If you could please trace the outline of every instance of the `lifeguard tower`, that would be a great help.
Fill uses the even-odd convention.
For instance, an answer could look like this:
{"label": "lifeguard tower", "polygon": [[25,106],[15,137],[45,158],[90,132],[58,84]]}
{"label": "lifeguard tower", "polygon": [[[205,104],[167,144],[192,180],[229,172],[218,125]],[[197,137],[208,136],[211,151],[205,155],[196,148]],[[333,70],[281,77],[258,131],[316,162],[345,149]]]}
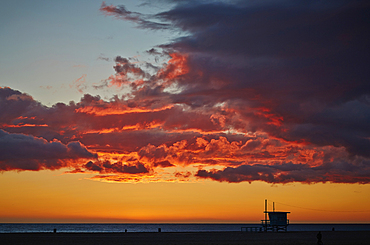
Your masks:
{"label": "lifeguard tower", "polygon": [[[266,232],[269,231],[277,232],[280,230],[287,231],[287,226],[289,225],[289,221],[287,218],[287,214],[291,212],[276,212],[275,209],[275,205],[273,202],[273,211],[267,211],[267,198],[265,201],[265,212],[264,210],[265,215],[265,219],[260,221],[262,221],[263,230]],[[267,219],[267,215],[268,217],[270,219]]]}

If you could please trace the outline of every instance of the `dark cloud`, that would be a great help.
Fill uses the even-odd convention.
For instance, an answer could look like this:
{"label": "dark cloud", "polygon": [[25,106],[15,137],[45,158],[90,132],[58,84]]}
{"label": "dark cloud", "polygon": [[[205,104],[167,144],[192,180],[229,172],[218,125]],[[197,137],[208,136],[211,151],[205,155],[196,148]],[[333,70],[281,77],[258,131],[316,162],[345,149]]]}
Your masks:
{"label": "dark cloud", "polygon": [[103,170],[103,168],[96,164],[91,161],[90,161],[84,165],[84,169],[85,168],[88,170],[94,171],[98,171],[99,172]]}
{"label": "dark cloud", "polygon": [[269,183],[288,183],[292,182],[315,183],[321,182],[344,183],[360,183],[365,184],[370,183],[370,161],[362,159],[351,163],[343,161],[338,161],[327,163],[316,167],[312,167],[306,164],[300,164],[286,163],[279,165],[262,165],[258,164],[252,165],[243,165],[236,167],[228,167],[221,170],[198,170],[195,176],[202,178],[207,178],[218,181],[223,182],[237,183],[242,182],[263,181]]}
{"label": "dark cloud", "polygon": [[[149,176],[160,168],[193,166],[199,169],[196,176],[226,182],[260,181],[271,183],[304,182],[369,183],[370,120],[369,45],[369,27],[370,5],[368,1],[330,0],[296,1],[290,0],[262,1],[161,1],[170,4],[168,10],[152,15],[128,11],[124,6],[109,6],[103,3],[100,10],[105,14],[136,23],[138,27],[153,30],[166,29],[180,31],[184,35],[145,52],[157,59],[154,64],[116,55],[113,67],[115,74],[96,86],[95,89],[117,88],[123,95],[116,95],[109,99],[86,94],[79,102],[59,103],[47,108],[27,94],[8,88],[0,88],[0,127],[11,135],[25,135],[50,144],[56,139],[71,155],[84,156],[83,148],[99,153],[99,159],[75,166],[76,171],[94,171],[101,174],[93,178],[109,181],[139,181],[141,175]],[[186,172],[174,172],[177,178],[193,178]],[[159,66],[159,56],[162,61],[168,56],[168,63]],[[208,170],[210,166],[219,170]]]}
{"label": "dark cloud", "polygon": [[[325,145],[344,146],[350,154],[368,156],[369,136],[370,131],[367,126],[370,122],[368,117],[369,105],[367,98],[370,93],[370,86],[368,82],[370,60],[368,55],[370,51],[367,42],[370,37],[369,27],[370,5],[368,1],[259,1],[258,4],[247,1],[174,1],[174,7],[168,11],[159,13],[154,16],[189,34],[161,46],[167,52],[178,52],[186,55],[187,72],[175,78],[168,86],[176,86],[181,92],[171,99],[176,103],[183,103],[196,107],[205,106],[212,107],[220,103],[241,115],[241,121],[249,122],[245,130],[262,130],[273,136],[292,141],[302,141],[321,146]],[[173,74],[174,70],[167,67],[169,72]],[[230,127],[238,127],[231,122]]]}
{"label": "dark cloud", "polygon": [[20,117],[20,116],[24,116],[28,113],[32,113],[33,109],[41,106],[41,104],[33,100],[33,99],[30,95],[5,87],[0,87],[0,123],[8,123]]}
{"label": "dark cloud", "polygon": [[29,135],[17,134],[10,134],[0,129],[0,170],[29,170],[52,169],[57,169],[68,166],[68,160],[73,160],[93,158],[97,158],[97,154],[91,152],[79,142],[71,142],[65,145],[58,141],[49,142],[44,139],[34,137]]}
{"label": "dark cloud", "polygon": [[[18,113],[3,110],[4,119],[1,126],[9,132],[1,130],[2,153],[1,166],[2,170],[29,170],[56,169],[64,167],[72,167],[77,170],[70,172],[79,173],[86,171],[94,171],[101,175],[93,178],[109,181],[140,181],[135,175],[145,175],[153,173],[153,169],[190,165],[209,166],[222,166],[227,167],[222,171],[211,171],[199,170],[196,176],[222,181],[235,182],[261,180],[271,183],[285,183],[295,181],[307,183],[329,181],[351,183],[366,183],[369,174],[368,163],[364,159],[346,154],[339,145],[333,148],[312,148],[301,145],[293,145],[278,138],[274,139],[264,132],[256,133],[236,134],[223,132],[229,125],[236,121],[234,113],[228,114],[210,107],[208,111],[199,108],[183,107],[164,109],[138,106],[141,102],[120,99],[116,97],[109,101],[104,101],[98,96],[84,95],[78,103],[72,102],[68,105],[61,103],[46,107],[35,101],[30,96],[11,89],[0,90],[5,94],[1,98],[9,107],[18,108]],[[98,160],[93,160],[83,165],[70,163],[82,159],[98,157],[91,151],[99,152],[101,156]],[[192,178],[189,172],[176,172],[175,177],[182,179]],[[119,157],[109,157],[110,153],[123,155]],[[353,122],[349,114],[348,124]],[[130,179],[119,175],[131,175]],[[21,105],[31,109],[27,112]],[[324,147],[326,143],[315,143]],[[333,120],[337,120],[333,110]],[[367,128],[357,127],[361,131]],[[115,175],[103,177],[107,174]],[[152,128],[153,123],[158,125]],[[27,103],[23,104],[24,99]]]}
{"label": "dark cloud", "polygon": [[164,161],[156,162],[154,163],[154,167],[159,167],[157,166],[164,168],[168,167],[172,167],[175,166],[168,161],[166,160]]}
{"label": "dark cloud", "polygon": [[145,76],[145,72],[141,69],[133,64],[126,58],[120,57],[122,56],[118,56],[115,58],[116,66],[115,65],[114,68],[116,72],[116,73],[121,74],[128,74],[126,73],[134,74],[140,77],[144,77]]}
{"label": "dark cloud", "polygon": [[155,55],[161,55],[162,53],[157,50],[158,49],[152,48],[150,50],[146,51],[148,54]]}
{"label": "dark cloud", "polygon": [[124,164],[120,162],[110,163],[109,161],[101,162],[94,162],[90,161],[84,165],[84,168],[88,170],[95,171],[102,173],[114,173],[133,174],[137,174],[148,173],[149,171],[143,164],[139,162],[127,164]]}

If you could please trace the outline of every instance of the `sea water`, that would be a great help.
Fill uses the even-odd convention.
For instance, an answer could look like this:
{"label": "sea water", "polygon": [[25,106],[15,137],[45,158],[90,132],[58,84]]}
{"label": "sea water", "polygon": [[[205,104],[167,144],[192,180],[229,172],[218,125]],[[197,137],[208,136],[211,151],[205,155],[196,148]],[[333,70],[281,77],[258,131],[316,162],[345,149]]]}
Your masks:
{"label": "sea water", "polygon": [[[0,233],[12,233],[53,232],[55,228],[57,232],[78,233],[76,232],[87,233],[112,232],[137,232],[158,232],[159,227],[162,232],[212,232],[241,231],[241,227],[260,227],[260,224],[162,224],[164,223],[156,224],[107,224],[85,223],[79,224],[73,223],[69,224],[65,223],[61,224],[62,223],[37,223],[33,224],[29,223],[2,223],[0,226]],[[288,227],[288,231],[332,231],[333,229],[336,231],[370,231],[370,224],[290,224]]]}

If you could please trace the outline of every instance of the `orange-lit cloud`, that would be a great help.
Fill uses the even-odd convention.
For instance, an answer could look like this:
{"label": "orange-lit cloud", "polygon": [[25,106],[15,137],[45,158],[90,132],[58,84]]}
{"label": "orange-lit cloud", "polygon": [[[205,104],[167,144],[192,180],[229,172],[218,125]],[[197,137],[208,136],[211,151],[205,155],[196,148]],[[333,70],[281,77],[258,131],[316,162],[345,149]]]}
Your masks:
{"label": "orange-lit cloud", "polygon": [[[141,101],[117,99],[106,101],[97,96],[85,95],[79,103],[58,104],[48,108],[35,101],[29,96],[5,87],[2,92],[7,95],[2,98],[11,107],[20,109],[6,112],[1,120],[2,128],[9,132],[2,131],[2,143],[9,145],[15,139],[20,140],[13,144],[23,148],[21,144],[28,144],[24,151],[33,153],[24,153],[22,157],[11,157],[20,153],[7,149],[7,154],[3,154],[2,170],[26,170],[55,169],[63,167],[72,169],[68,173],[96,173],[95,180],[114,181],[166,181],[207,178],[219,181],[234,182],[262,180],[271,183],[302,182],[306,183],[323,182],[367,183],[370,179],[366,176],[367,166],[367,159],[359,156],[355,159],[351,159],[345,149],[331,146],[320,147],[309,144],[289,141],[275,137],[270,137],[268,133],[257,131],[253,133],[248,130],[248,122],[243,122],[242,112],[223,106],[217,106],[208,110],[175,104],[163,104],[162,108],[142,107],[135,107]],[[267,126],[272,122],[267,110],[256,109],[257,113]],[[45,156],[37,156],[37,150],[43,152],[43,148],[49,149],[47,153],[52,154],[53,145],[62,149],[51,157]],[[172,169],[172,177],[161,178],[161,169]],[[177,170],[177,168],[196,167],[195,171]],[[275,119],[281,123],[285,120]],[[83,159],[92,158],[89,162]]]}
{"label": "orange-lit cloud", "polygon": [[[257,4],[244,4],[240,2],[221,2],[177,3],[168,11],[149,15],[128,11],[125,7],[102,4],[100,11],[106,15],[133,22],[140,28],[155,30],[166,29],[176,30],[187,34],[148,51],[148,55],[169,59],[162,65],[141,62],[136,58],[115,57],[113,67],[115,74],[93,87],[97,90],[109,88],[118,92],[109,99],[84,94],[79,102],[58,103],[50,107],[41,104],[25,93],[8,88],[0,88],[1,132],[9,139],[27,137],[44,146],[56,143],[65,150],[60,159],[77,159],[82,161],[71,165],[68,160],[50,166],[70,168],[70,173],[96,172],[94,179],[119,182],[136,181],[211,180],[228,182],[261,181],[272,183],[302,182],[370,183],[370,117],[368,71],[369,58],[366,32],[352,30],[366,30],[369,25],[357,16],[367,16],[370,7],[360,1],[343,6],[337,3],[310,5],[295,3],[293,8],[284,0],[272,5],[267,1]],[[85,154],[68,155],[68,148],[78,144],[80,150],[85,149]],[[351,42],[344,43],[338,39],[345,32],[352,33]],[[82,92],[85,85],[81,76],[73,85]],[[41,169],[48,168],[45,162],[33,167],[20,167],[17,169]],[[11,153],[2,163],[11,166]],[[164,178],[164,171],[168,171],[170,177]],[[3,167],[4,171],[18,168]]]}

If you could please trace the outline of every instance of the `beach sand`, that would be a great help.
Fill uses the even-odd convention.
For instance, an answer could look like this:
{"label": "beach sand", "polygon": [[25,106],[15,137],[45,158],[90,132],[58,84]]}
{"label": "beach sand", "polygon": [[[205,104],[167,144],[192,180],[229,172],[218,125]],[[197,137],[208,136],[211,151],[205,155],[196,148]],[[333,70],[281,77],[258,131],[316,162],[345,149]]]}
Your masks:
{"label": "beach sand", "polygon": [[[203,244],[212,245],[240,245],[238,244],[248,245],[313,245],[317,244],[316,232],[295,232],[263,233],[221,232],[170,232],[154,233],[139,232],[135,233],[128,232],[126,233],[14,233],[0,234],[0,240],[1,244],[9,244],[13,245],[22,244],[37,244],[41,245],[46,244],[50,245],[69,244],[94,245],[107,244],[111,245],[120,244],[134,244],[139,245],[143,244],[164,245],[199,245]],[[364,231],[353,232],[347,231],[336,231],[334,232],[322,232],[323,237],[322,240],[325,245],[366,245],[370,244],[370,231]]]}

